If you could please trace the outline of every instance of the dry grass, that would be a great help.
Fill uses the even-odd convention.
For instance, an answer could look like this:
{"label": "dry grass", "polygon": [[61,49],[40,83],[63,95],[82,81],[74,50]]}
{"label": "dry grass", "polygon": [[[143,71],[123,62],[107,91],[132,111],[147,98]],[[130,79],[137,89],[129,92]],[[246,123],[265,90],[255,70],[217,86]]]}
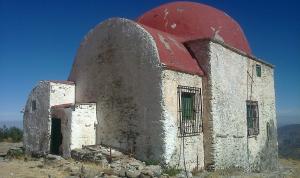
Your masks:
{"label": "dry grass", "polygon": [[196,177],[207,178],[228,178],[232,177],[237,178],[261,178],[265,177],[294,178],[299,178],[300,176],[300,160],[289,159],[285,159],[281,158],[279,161],[280,165],[280,169],[276,171],[271,172],[253,173],[244,173],[241,171],[237,169],[219,170],[218,170],[214,172],[203,172],[196,174]]}
{"label": "dry grass", "polygon": [[290,169],[289,168],[293,171],[292,172],[291,176],[286,176],[289,177],[300,177],[300,160],[290,159],[285,159],[281,158],[280,157],[279,162],[282,168]]}

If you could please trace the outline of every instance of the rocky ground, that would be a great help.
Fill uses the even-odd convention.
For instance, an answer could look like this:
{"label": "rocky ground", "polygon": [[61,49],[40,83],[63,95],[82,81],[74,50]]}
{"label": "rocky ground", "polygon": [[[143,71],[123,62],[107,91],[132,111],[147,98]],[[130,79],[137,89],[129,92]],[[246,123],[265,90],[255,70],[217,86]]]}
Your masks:
{"label": "rocky ground", "polygon": [[[56,178],[65,177],[73,178],[84,177],[142,177],[140,178],[160,177],[164,178],[171,177],[185,177],[186,175],[184,171],[173,169],[163,169],[157,165],[148,165],[144,162],[142,162],[115,150],[99,146],[92,146],[72,151],[72,159],[63,159],[62,157],[54,155],[49,155],[39,158],[27,157],[20,153],[23,151],[20,148],[21,144],[5,143],[0,143],[0,178],[19,177],[31,178],[36,177]],[[300,177],[300,161],[294,160],[280,159],[280,169],[271,173],[243,173],[233,170],[210,172],[202,172],[194,173],[193,177],[250,177]],[[192,174],[188,172],[188,176],[192,176]]]}

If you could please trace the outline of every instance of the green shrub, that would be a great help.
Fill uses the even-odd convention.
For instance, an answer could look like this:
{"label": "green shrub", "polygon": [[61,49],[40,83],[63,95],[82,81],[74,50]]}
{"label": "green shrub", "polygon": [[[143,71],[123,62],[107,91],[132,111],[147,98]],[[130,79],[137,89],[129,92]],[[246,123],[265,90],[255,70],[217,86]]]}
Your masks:
{"label": "green shrub", "polygon": [[24,150],[21,148],[10,148],[12,149],[8,150],[6,157],[9,158],[15,158],[19,159],[23,157],[24,155]]}
{"label": "green shrub", "polygon": [[22,140],[23,134],[22,130],[18,128],[14,127],[11,127],[9,130],[8,134],[11,139],[12,137],[13,142],[20,142]]}
{"label": "green shrub", "polygon": [[167,167],[163,169],[163,173],[166,174],[168,174],[170,176],[174,176],[180,173],[181,171],[182,170],[175,167]]}
{"label": "green shrub", "polygon": [[20,129],[16,127],[12,127],[8,128],[4,125],[1,129],[0,127],[0,142],[5,141],[19,142],[22,141],[23,133],[24,132]]}

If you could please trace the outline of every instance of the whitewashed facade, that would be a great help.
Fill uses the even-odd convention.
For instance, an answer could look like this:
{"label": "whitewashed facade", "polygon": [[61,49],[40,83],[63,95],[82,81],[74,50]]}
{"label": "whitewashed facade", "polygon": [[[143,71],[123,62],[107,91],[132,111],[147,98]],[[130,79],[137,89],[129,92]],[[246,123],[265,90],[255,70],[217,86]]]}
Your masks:
{"label": "whitewashed facade", "polygon": [[173,41],[173,37],[163,36],[158,32],[159,39],[165,48],[172,54],[172,45],[186,53],[190,54],[203,71],[205,75],[199,75],[170,68],[161,62],[159,50],[160,43],[141,25],[131,20],[120,18],[111,18],[98,25],[88,33],[81,44],[75,59],[68,81],[42,81],[34,88],[29,96],[25,109],[24,118],[24,145],[27,153],[35,153],[42,154],[49,153],[60,154],[69,158],[71,149],[80,148],[84,145],[102,144],[117,148],[124,152],[132,154],[137,158],[145,161],[154,160],[166,165],[193,170],[239,168],[250,171],[255,170],[275,169],[277,165],[277,134],[275,108],[274,73],[273,66],[226,44],[216,38],[193,40],[187,42],[183,45]]}

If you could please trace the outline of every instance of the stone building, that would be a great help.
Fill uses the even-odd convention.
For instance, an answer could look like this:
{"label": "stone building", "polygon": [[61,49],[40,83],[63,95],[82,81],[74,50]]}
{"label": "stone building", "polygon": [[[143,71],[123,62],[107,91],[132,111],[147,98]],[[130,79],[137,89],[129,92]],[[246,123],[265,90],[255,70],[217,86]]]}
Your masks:
{"label": "stone building", "polygon": [[86,35],[77,52],[68,80],[64,81],[41,81],[32,91],[27,101],[24,116],[24,145],[27,153],[48,153],[61,154],[66,157],[70,156],[70,151],[83,145],[104,144],[131,154],[141,160],[154,160],[170,166],[185,167],[189,170],[238,168],[249,170],[275,169],[277,165],[277,146],[274,81],[274,70],[272,65],[254,56],[239,24],[224,12],[203,4],[188,2],[174,2],[157,7],[147,12],[134,21],[122,18],[111,18],[99,24]]}

